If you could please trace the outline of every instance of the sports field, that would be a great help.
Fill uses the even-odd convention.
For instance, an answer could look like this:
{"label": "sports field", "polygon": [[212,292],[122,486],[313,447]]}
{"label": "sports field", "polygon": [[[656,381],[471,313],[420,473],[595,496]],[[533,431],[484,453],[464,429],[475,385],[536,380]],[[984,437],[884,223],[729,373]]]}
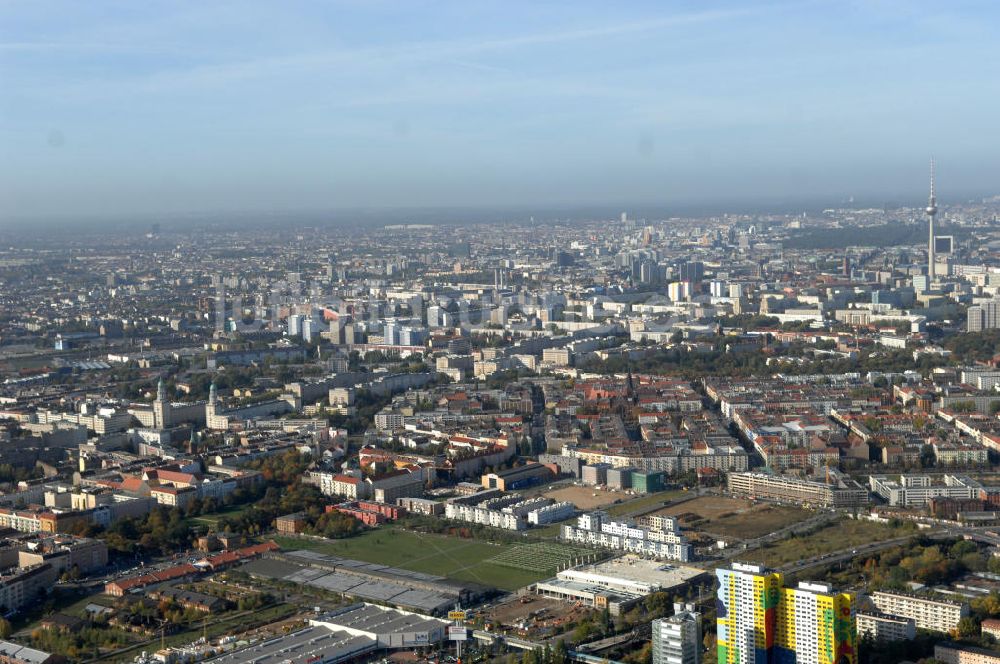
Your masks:
{"label": "sports field", "polygon": [[571,564],[576,560],[582,561],[584,557],[594,557],[594,551],[588,549],[553,543],[534,543],[507,547],[497,555],[490,559],[490,563],[519,570],[524,570],[547,575],[551,575]]}
{"label": "sports field", "polygon": [[421,533],[389,527],[382,527],[350,538],[339,540],[322,540],[313,538],[275,537],[275,541],[285,550],[308,549],[331,555],[387,565],[452,578],[458,580],[476,582],[506,590],[514,590],[546,577],[544,572],[509,567],[490,560],[505,551],[522,545],[495,544],[484,541]]}

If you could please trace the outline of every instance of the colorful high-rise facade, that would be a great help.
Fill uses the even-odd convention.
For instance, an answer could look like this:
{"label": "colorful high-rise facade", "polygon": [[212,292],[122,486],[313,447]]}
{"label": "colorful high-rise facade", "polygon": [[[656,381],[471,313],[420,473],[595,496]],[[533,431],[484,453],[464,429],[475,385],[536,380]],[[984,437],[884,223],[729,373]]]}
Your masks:
{"label": "colorful high-rise facade", "polygon": [[777,664],[853,664],[857,662],[856,645],[856,631],[854,598],[852,594],[835,592],[829,585],[800,582],[796,588],[783,588],[778,608],[773,662]]}
{"label": "colorful high-rise facade", "polygon": [[796,588],[785,588],[782,576],[761,566],[733,563],[729,569],[716,569],[719,586],[717,598],[717,659],[720,664],[857,664],[854,596],[850,594],[836,592],[824,584],[800,583]]}
{"label": "colorful high-rise facade", "polygon": [[717,593],[717,660],[719,664],[767,664],[775,642],[776,622],[776,611],[780,600],[783,580],[781,575],[756,565],[732,563],[730,568],[715,570],[719,585]]}

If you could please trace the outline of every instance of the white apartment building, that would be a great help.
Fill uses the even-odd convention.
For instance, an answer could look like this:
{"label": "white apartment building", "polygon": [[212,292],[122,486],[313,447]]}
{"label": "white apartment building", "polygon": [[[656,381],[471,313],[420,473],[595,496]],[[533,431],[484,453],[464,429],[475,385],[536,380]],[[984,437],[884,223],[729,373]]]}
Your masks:
{"label": "white apartment building", "polygon": [[877,612],[857,612],[856,617],[857,630],[859,638],[867,636],[874,641],[886,641],[909,640],[915,638],[916,632],[915,621],[911,618],[890,615]]}
{"label": "white apartment building", "polygon": [[528,525],[525,517],[513,513],[472,505],[453,503],[446,503],[445,508],[445,518],[485,525],[492,527],[518,531],[527,529]]}
{"label": "white apartment building", "polygon": [[692,546],[681,533],[674,520],[668,519],[663,530],[651,530],[637,526],[627,521],[612,521],[607,513],[596,511],[578,516],[577,525],[564,525],[561,530],[561,538],[568,542],[600,547],[629,552],[648,557],[678,560],[686,562],[692,560]]}
{"label": "white apartment building", "polygon": [[982,485],[968,477],[956,475],[944,475],[942,484],[933,484],[931,476],[919,475],[900,475],[898,482],[886,476],[871,476],[869,480],[871,490],[882,497],[892,506],[919,507],[926,505],[932,498],[950,498],[967,500],[979,497]]}
{"label": "white apartment building", "polygon": [[632,468],[644,471],[662,471],[670,475],[709,468],[725,472],[730,471],[746,471],[748,467],[748,456],[745,450],[736,445],[722,445],[716,444],[702,450],[676,449],[661,452],[654,456],[640,456],[622,453],[611,453],[603,449],[590,449],[567,446],[562,447],[562,455],[581,459],[591,465],[606,463],[616,468]]}
{"label": "white apartment building", "polygon": [[954,644],[939,644],[934,645],[934,660],[947,664],[1000,664],[1000,655],[992,650],[970,646],[961,646]]}
{"label": "white apartment building", "polygon": [[528,512],[527,517],[528,523],[532,525],[543,525],[560,521],[567,519],[573,516],[576,511],[576,507],[573,503],[564,501],[541,507]]}
{"label": "white apartment building", "polygon": [[368,491],[369,487],[361,478],[324,471],[310,471],[307,475],[308,482],[314,484],[322,494],[330,496],[340,496],[352,500],[369,497]]}
{"label": "white apartment building", "polygon": [[871,595],[871,599],[880,612],[894,616],[913,619],[916,628],[948,633],[957,627],[960,619],[969,615],[969,608],[967,604],[951,600],[928,597],[896,592],[877,591]]}
{"label": "white apartment building", "polygon": [[816,506],[849,508],[867,504],[869,500],[869,492],[863,486],[835,471],[830,470],[833,481],[829,483],[767,473],[755,472],[729,473],[727,477],[728,490],[732,493],[758,499],[768,499],[808,504]]}

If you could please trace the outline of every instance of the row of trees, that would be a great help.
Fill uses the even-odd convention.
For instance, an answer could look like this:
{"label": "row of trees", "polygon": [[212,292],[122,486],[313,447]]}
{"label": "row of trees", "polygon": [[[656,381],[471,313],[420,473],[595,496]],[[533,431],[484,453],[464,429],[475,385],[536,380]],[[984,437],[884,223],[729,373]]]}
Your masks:
{"label": "row of trees", "polygon": [[860,570],[872,588],[883,588],[904,590],[910,582],[932,585],[946,584],[969,572],[987,571],[1000,574],[1000,559],[982,554],[975,542],[960,540],[949,545],[920,540],[911,545],[891,549],[865,560]]}
{"label": "row of trees", "polygon": [[567,647],[563,639],[559,639],[554,648],[547,643],[543,649],[526,651],[521,658],[521,664],[566,664],[570,661]]}

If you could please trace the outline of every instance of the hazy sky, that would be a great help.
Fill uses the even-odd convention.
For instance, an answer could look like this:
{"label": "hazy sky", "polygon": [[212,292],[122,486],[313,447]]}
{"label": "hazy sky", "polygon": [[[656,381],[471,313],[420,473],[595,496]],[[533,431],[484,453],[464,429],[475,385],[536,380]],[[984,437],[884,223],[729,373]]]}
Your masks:
{"label": "hazy sky", "polygon": [[721,199],[924,195],[929,154],[938,160],[941,196],[1000,192],[1000,2],[975,2],[902,0],[774,2],[522,2],[514,0],[445,2],[356,0],[343,2],[101,1],[0,0],[0,213],[7,216],[382,206],[664,204]]}

